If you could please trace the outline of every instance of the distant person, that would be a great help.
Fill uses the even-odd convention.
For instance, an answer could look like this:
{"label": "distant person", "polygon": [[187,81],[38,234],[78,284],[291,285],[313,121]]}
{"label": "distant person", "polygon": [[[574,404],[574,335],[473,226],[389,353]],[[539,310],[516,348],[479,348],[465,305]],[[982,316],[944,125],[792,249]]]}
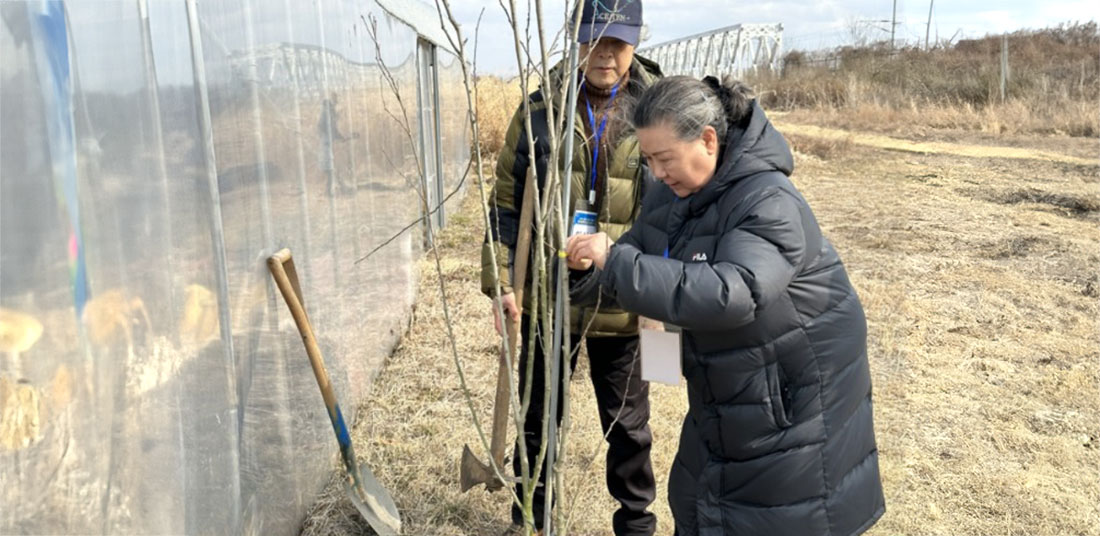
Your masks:
{"label": "distant person", "polygon": [[689,407],[669,479],[668,496],[678,536],[711,535],[766,536],[848,536],[863,533],[881,517],[885,509],[872,421],[871,380],[866,347],[866,324],[863,309],[836,251],[823,235],[809,206],[788,178],[794,166],[788,145],[743,84],[709,78],[704,82],[686,77],[669,77],[655,84],[640,100],[632,115],[643,154],[660,185],[650,188],[637,223],[615,242],[604,233],[571,237],[567,248],[570,264],[591,260],[595,270],[573,288],[578,301],[591,300],[599,289],[625,309],[681,328],[682,373],[687,378]]}
{"label": "distant person", "polygon": [[343,142],[349,139],[340,131],[338,123],[339,117],[338,111],[339,101],[338,93],[333,92],[330,96],[322,101],[321,111],[317,126],[321,142],[320,153],[320,160],[321,168],[326,177],[328,191],[330,195],[334,195],[338,186],[342,191],[350,187],[344,185],[339,172],[335,165],[334,142]]}
{"label": "distant person", "polygon": [[[520,105],[512,120],[496,166],[496,181],[491,198],[492,222],[483,252],[482,291],[494,297],[493,263],[498,265],[504,311],[513,323],[522,316],[519,390],[521,394],[530,380],[532,392],[523,436],[532,470],[542,441],[544,377],[544,349],[536,337],[532,378],[525,378],[529,325],[539,317],[531,314],[530,302],[517,304],[511,286],[510,268],[514,259],[527,170],[533,164],[542,182],[548,166],[561,164],[548,162],[549,130],[547,123],[546,98],[558,103],[574,75],[579,79],[574,124],[565,131],[573,136],[573,154],[568,155],[571,171],[564,178],[572,181],[570,212],[589,211],[597,229],[615,238],[631,227],[638,213],[645,183],[636,138],[630,130],[626,109],[662,74],[658,65],[635,54],[642,27],[642,3],[638,0],[627,2],[584,2],[578,32],[580,71],[573,74],[563,63],[554,67],[545,86],[529,96],[535,161],[530,162],[524,106]],[[652,442],[648,383],[641,380],[637,363],[638,317],[612,306],[572,309],[571,342],[579,347],[582,331],[586,338],[592,381],[602,428],[607,439],[606,482],[608,491],[619,504],[610,521],[615,535],[646,536],[654,534],[657,517],[647,509],[657,494],[650,456]],[[542,529],[545,511],[545,468],[534,494],[535,529]],[[513,506],[511,534],[522,534],[524,521],[520,508]],[[514,475],[523,474],[518,446],[513,457]],[[489,242],[496,242],[497,259],[490,254]],[[556,257],[544,268],[553,274]],[[495,318],[498,332],[502,331],[502,320]],[[560,420],[560,408],[553,414]]]}

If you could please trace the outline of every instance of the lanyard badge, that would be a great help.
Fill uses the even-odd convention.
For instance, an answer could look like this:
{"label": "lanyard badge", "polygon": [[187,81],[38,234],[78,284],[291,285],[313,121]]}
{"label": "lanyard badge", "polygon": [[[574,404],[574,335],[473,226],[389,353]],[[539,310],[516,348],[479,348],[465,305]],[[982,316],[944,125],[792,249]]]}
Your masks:
{"label": "lanyard badge", "polygon": [[573,215],[570,236],[590,234],[594,234],[598,231],[597,222],[597,214],[589,205],[582,200],[578,200]]}
{"label": "lanyard badge", "polygon": [[[593,234],[598,231],[597,214],[595,207],[596,195],[597,165],[599,157],[600,142],[607,126],[609,113],[605,113],[597,127],[594,111],[590,103],[586,97],[586,106],[589,124],[594,136],[593,145],[593,152],[589,193],[587,203],[582,200],[578,202],[573,214],[570,236],[586,234]],[[609,112],[619,89],[619,84],[612,89],[607,106]]]}
{"label": "lanyard badge", "polygon": [[612,90],[604,114],[597,128],[594,111],[586,95],[585,101],[589,125],[593,132],[593,153],[588,201],[589,205],[595,205],[596,187],[599,154],[600,150],[600,141],[606,129],[608,118],[611,108],[619,90],[620,86],[616,85]]}

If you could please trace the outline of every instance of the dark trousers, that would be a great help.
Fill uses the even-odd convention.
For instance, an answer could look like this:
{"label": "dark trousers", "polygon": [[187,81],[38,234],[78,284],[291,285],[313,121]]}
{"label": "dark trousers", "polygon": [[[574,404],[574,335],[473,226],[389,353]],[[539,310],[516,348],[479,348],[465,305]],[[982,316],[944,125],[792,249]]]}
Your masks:
{"label": "dark trousers", "polygon": [[[650,412],[648,382],[642,381],[637,336],[587,338],[592,385],[595,391],[602,430],[609,444],[606,461],[606,481],[609,492],[621,505],[612,517],[615,535],[650,536],[656,529],[656,516],[646,510],[655,498],[655,482],[650,457],[652,437],[648,423]],[[541,338],[536,337],[532,378],[531,402],[526,414],[525,441],[532,475],[541,440],[545,377]],[[523,314],[521,325],[523,342],[520,357],[520,397],[526,387],[526,362],[528,351],[527,336],[531,318]],[[534,497],[534,513],[537,527],[541,529],[544,517],[545,489],[543,485],[547,471],[544,466]],[[513,457],[514,475],[521,476],[520,452],[517,444]],[[522,511],[513,504],[512,513],[513,522],[519,526],[523,523]],[[571,368],[575,368],[579,342],[574,334]],[[560,394],[556,417],[560,425],[562,408]],[[516,484],[516,491],[522,499],[522,484]]]}

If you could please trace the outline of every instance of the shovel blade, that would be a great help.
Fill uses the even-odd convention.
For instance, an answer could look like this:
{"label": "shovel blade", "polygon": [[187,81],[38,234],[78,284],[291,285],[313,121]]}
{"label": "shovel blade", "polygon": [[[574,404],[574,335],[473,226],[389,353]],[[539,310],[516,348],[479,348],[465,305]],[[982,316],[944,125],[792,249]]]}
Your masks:
{"label": "shovel blade", "polygon": [[345,485],[346,492],[358,511],[379,536],[398,536],[401,531],[401,521],[399,512],[392,498],[371,473],[368,467],[364,464],[359,466],[360,474],[358,479],[360,486],[356,486],[353,479],[349,478]]}

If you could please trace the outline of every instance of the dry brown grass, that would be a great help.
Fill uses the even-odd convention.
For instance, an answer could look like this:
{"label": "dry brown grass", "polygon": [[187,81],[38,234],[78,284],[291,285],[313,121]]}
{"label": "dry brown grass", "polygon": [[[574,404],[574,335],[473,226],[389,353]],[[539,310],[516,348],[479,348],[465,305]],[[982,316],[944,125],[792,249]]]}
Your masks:
{"label": "dry brown grass", "polygon": [[823,154],[843,153],[843,149],[855,144],[893,151],[927,154],[938,154],[982,158],[1017,160],[1038,160],[1075,166],[1094,167],[1097,163],[1096,152],[1098,148],[1095,140],[1074,138],[1026,136],[1004,137],[966,136],[959,131],[934,131],[932,135],[924,136],[909,135],[908,139],[878,134],[818,126],[803,113],[774,113],[771,120],[790,139],[797,150],[800,143],[804,154],[814,154],[815,149]]}
{"label": "dry brown grass", "polygon": [[1002,134],[1051,134],[1094,138],[1100,134],[1100,117],[1097,113],[1097,103],[1100,98],[1100,36],[1095,22],[1037,30],[1024,30],[1008,35],[1009,75],[1006,100],[1000,97],[1001,36],[962,41],[951,46],[938,46],[928,51],[912,48],[893,50],[882,44],[811,53],[793,51],[786,56],[782,78],[764,74],[751,80],[766,107],[785,110],[804,110],[824,124],[863,130],[904,129],[955,129]]}
{"label": "dry brown grass", "polygon": [[814,156],[821,159],[826,160],[838,155],[844,154],[850,149],[852,142],[851,136],[846,137],[832,138],[791,134],[786,134],[786,138],[792,150],[804,154]]}
{"label": "dry brown grass", "polygon": [[509,123],[521,102],[522,93],[518,77],[506,80],[493,76],[482,76],[476,81],[478,94],[477,102],[482,155],[493,156],[499,152],[503,144]]}
{"label": "dry brown grass", "polygon": [[943,130],[964,131],[967,136],[975,132],[987,134],[999,138],[1028,135],[1088,138],[1095,140],[1100,131],[1100,119],[1097,102],[1079,101],[1059,101],[1052,103],[1033,103],[1018,98],[1002,104],[995,104],[980,108],[969,105],[945,104],[922,104],[912,100],[902,107],[869,100],[841,106],[817,105],[789,110],[792,120],[857,130],[888,133],[912,137],[925,137]]}
{"label": "dry brown grass", "polygon": [[875,374],[876,423],[887,495],[888,513],[871,534],[1021,534],[1034,535],[1099,534],[1100,477],[1097,326],[1096,271],[1100,263],[1096,167],[1073,167],[1050,162],[964,158],[942,155],[897,154],[854,146],[848,155],[827,162],[801,157],[796,179],[845,261],[867,309],[872,366]]}
{"label": "dry brown grass", "polygon": [[[823,159],[797,152],[795,179],[845,261],[868,313],[870,353],[875,384],[876,428],[889,510],[870,535],[1100,535],[1100,342],[1097,329],[1100,252],[1098,167],[1039,160],[989,158],[895,152],[854,144]],[[378,378],[353,435],[360,454],[395,496],[410,535],[493,535],[507,526],[509,508],[503,493],[458,492],[458,460],[464,443],[480,452],[446,342],[434,263],[421,261],[420,296],[411,329]],[[497,344],[486,299],[478,293],[478,250],[483,230],[476,192],[471,194],[440,240],[443,271],[461,357],[484,425],[489,415]],[[575,428],[568,464],[571,497],[577,498],[572,535],[607,535],[614,505],[603,486],[603,447],[583,357],[573,385]],[[686,402],[682,388],[653,386],[654,465],[658,476],[659,535],[672,534],[665,487]],[[307,522],[304,534],[364,534],[363,524],[342,494],[331,485]]]}

